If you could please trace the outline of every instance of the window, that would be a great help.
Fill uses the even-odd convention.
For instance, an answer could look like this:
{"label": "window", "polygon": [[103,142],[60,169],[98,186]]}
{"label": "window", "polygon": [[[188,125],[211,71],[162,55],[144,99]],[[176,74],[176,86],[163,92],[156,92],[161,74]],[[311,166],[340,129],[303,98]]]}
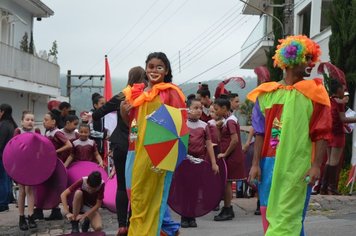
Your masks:
{"label": "window", "polygon": [[299,34],[302,34],[307,36],[310,37],[310,33],[311,17],[311,4],[310,4],[307,6],[298,14],[299,18]]}
{"label": "window", "polygon": [[332,5],[332,0],[322,0],[321,14],[320,18],[321,16],[320,32],[321,32],[326,29],[326,28],[330,26],[330,23],[327,16],[328,14],[328,12]]}

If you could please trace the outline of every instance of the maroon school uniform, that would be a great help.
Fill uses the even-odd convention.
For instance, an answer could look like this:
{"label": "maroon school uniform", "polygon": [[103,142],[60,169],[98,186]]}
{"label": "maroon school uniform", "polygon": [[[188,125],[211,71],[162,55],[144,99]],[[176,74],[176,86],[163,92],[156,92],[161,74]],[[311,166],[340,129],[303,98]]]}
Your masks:
{"label": "maroon school uniform", "polygon": [[14,136],[16,136],[20,134],[27,133],[34,133],[41,134],[40,130],[41,129],[37,128],[30,130],[25,130],[22,128],[16,128],[14,132]]}
{"label": "maroon school uniform", "polygon": [[341,112],[345,112],[345,104],[341,103],[338,103],[336,99],[333,97],[330,98],[331,106],[332,126],[331,138],[329,141],[329,146],[332,147],[336,147],[341,148],[345,146],[344,124],[340,118],[339,113]]}
{"label": "maroon school uniform", "polygon": [[[75,130],[72,132],[66,132],[64,128],[60,129],[61,133],[62,131],[63,133],[72,144],[75,140],[79,139],[79,133]],[[68,150],[64,151],[62,155],[66,157],[65,159],[67,159],[71,153],[71,150]]]}
{"label": "maroon school uniform", "polygon": [[[59,148],[63,147],[68,140],[63,132],[61,132],[58,128],[54,128],[54,129],[46,131],[45,134],[46,137],[51,141],[55,148],[55,150],[59,149]],[[64,163],[68,157],[65,151],[60,153],[57,153],[57,157]]]}
{"label": "maroon school uniform", "polygon": [[211,136],[211,140],[212,142],[215,155],[216,159],[218,157],[216,156],[220,153],[219,142],[219,133],[218,129],[216,125],[216,121],[214,119],[210,119],[212,120],[209,120],[207,124],[208,124],[208,128]]}
{"label": "maroon school uniform", "polygon": [[94,140],[88,139],[84,141],[78,139],[73,142],[73,147],[72,152],[74,161],[89,161],[96,162],[96,159],[95,154],[98,150],[97,149],[96,143]]}
{"label": "maroon school uniform", "polygon": [[209,109],[210,105],[208,108],[204,106],[202,108],[202,114],[200,118],[200,120],[201,120],[206,123],[210,120],[211,120],[211,118]]}
{"label": "maroon school uniform", "polygon": [[245,179],[246,177],[244,165],[244,158],[242,150],[240,132],[240,127],[237,122],[237,118],[233,115],[231,115],[225,120],[223,125],[220,131],[221,135],[220,142],[220,152],[223,153],[226,151],[230,144],[231,140],[231,134],[237,134],[238,139],[238,143],[236,147],[232,153],[227,157],[225,159],[227,167],[227,174],[228,180],[234,180]]}
{"label": "maroon school uniform", "polygon": [[104,196],[104,192],[105,184],[102,180],[102,184],[92,191],[90,191],[90,189],[87,183],[87,178],[89,177],[84,177],[82,178],[73,184],[69,187],[69,191],[73,193],[74,192],[77,190],[81,190],[83,193],[83,203],[84,205],[92,207],[93,206],[96,204],[97,200],[103,200]]}
{"label": "maroon school uniform", "polygon": [[64,134],[71,143],[74,143],[72,142],[79,138],[79,133],[75,130],[72,132],[66,132],[64,128],[59,130],[64,133]]}
{"label": "maroon school uniform", "polygon": [[203,122],[204,121],[198,120],[194,121],[188,120],[187,125],[189,129],[188,153],[188,154],[196,158],[205,159],[205,160],[209,160],[209,159],[206,146],[206,140],[211,140],[210,133],[208,128],[207,123]]}

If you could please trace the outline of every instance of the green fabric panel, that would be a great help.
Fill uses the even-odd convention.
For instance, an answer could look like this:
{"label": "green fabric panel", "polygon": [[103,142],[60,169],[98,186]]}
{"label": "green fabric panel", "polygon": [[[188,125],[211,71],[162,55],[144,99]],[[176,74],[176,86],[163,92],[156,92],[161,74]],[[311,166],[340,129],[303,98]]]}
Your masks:
{"label": "green fabric panel", "polygon": [[272,179],[271,189],[267,209],[267,219],[270,224],[266,236],[295,236],[299,236],[302,228],[302,218],[307,189],[307,184],[303,181],[303,177],[311,165],[312,144],[309,135],[309,125],[313,109],[312,101],[300,93],[296,90],[286,90],[280,89],[278,90],[261,96],[263,110],[272,107],[273,104],[284,104],[283,111],[281,118],[282,126],[280,137],[280,142],[277,147],[275,161],[274,171]]}
{"label": "green fabric panel", "polygon": [[177,139],[176,135],[172,133],[172,132],[157,124],[153,122],[148,120],[147,123],[144,140],[144,145],[150,144],[154,144],[168,141],[172,140]]}

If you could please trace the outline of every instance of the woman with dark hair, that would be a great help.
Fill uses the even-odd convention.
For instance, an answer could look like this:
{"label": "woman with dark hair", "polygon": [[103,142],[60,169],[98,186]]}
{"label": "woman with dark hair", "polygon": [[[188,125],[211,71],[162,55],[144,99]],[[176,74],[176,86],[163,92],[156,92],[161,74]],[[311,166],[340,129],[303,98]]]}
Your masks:
{"label": "woman with dark hair", "polygon": [[[90,138],[93,139],[96,143],[98,151],[104,162],[104,165],[107,166],[108,164],[106,148],[107,148],[107,140],[106,142],[107,135],[107,131],[105,127],[105,121],[104,117],[100,117],[102,118],[95,120],[91,123],[90,124]],[[99,93],[95,93],[93,94],[92,95],[92,102],[93,108],[90,112],[94,112],[102,107],[105,103],[105,98],[101,95]]]}
{"label": "woman with dark hair", "polygon": [[12,195],[12,182],[10,178],[7,174],[4,168],[2,158],[5,147],[8,142],[14,135],[14,130],[18,127],[14,120],[12,116],[12,107],[7,104],[1,104],[0,107],[0,212],[5,211],[9,209],[8,204],[10,203],[10,199]]}
{"label": "woman with dark hair", "polygon": [[[172,222],[170,216],[167,205],[167,200],[173,172],[155,168],[152,164],[147,152],[143,145],[143,141],[147,123],[146,116],[157,110],[163,104],[178,108],[186,108],[185,103],[185,97],[181,90],[175,85],[171,83],[172,77],[170,62],[164,53],[160,52],[154,52],[147,57],[146,64],[146,76],[148,83],[147,87],[143,84],[135,84],[124,89],[126,101],[122,103],[121,115],[128,123],[130,132],[129,137],[130,143],[127,157],[126,170],[126,186],[129,191],[129,195],[132,215],[130,219],[129,235],[179,235],[179,224]],[[186,124],[186,111],[182,123]]]}
{"label": "woman with dark hair", "polygon": [[[113,157],[117,179],[116,206],[117,217],[119,228],[117,234],[118,236],[127,235],[128,217],[127,211],[128,207],[128,199],[126,191],[125,176],[125,168],[127,152],[129,143],[128,142],[128,127],[121,117],[120,110],[120,105],[124,98],[123,92],[114,96],[101,107],[93,111],[92,116],[94,122],[99,121],[107,114],[114,111],[117,111],[117,125],[109,139],[110,143],[110,149],[113,153]],[[133,86],[133,84],[138,83],[145,83],[145,71],[142,67],[138,66],[130,69],[128,76],[128,80],[127,85]]]}

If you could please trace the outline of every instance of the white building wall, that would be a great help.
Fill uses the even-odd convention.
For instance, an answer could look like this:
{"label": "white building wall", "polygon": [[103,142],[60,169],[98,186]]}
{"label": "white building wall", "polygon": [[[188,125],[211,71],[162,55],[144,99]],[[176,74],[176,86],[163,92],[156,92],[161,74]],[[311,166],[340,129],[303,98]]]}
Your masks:
{"label": "white building wall", "polygon": [[47,102],[49,97],[45,95],[33,94],[22,92],[1,89],[0,98],[0,103],[6,103],[12,106],[13,110],[13,116],[18,125],[20,125],[21,118],[23,110],[29,110],[34,112],[36,124],[41,128],[44,115],[48,112],[47,109]]}
{"label": "white building wall", "polygon": [[[10,36],[12,42],[4,42],[12,46],[19,48],[20,46],[20,42],[25,33],[26,32],[27,32],[30,42],[30,35],[33,28],[33,19],[31,14],[20,6],[15,3],[11,0],[1,0],[0,3],[0,8],[7,10],[14,15],[9,18],[9,23],[8,27],[10,28],[10,32],[8,33],[12,36]],[[1,28],[0,30],[1,33]],[[1,27],[1,23],[0,26]]]}

